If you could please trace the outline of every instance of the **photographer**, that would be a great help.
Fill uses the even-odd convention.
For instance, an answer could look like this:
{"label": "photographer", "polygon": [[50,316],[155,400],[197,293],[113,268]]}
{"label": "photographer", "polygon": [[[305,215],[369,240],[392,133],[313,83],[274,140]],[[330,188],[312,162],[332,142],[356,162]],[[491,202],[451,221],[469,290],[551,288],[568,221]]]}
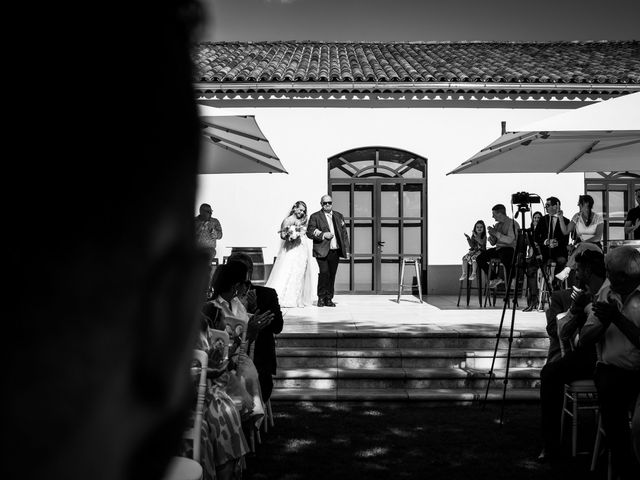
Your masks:
{"label": "photographer", "polygon": [[[612,250],[606,255],[605,260],[608,279],[599,291],[591,312],[581,332],[580,345],[588,345],[597,341],[600,346],[602,359],[597,363],[594,378],[598,394],[598,400],[606,437],[611,449],[613,465],[622,479],[632,478],[632,472],[640,472],[640,465],[632,450],[628,413],[632,409],[640,391],[640,253],[632,247],[624,246]],[[640,413],[636,409],[635,416]]]}
{"label": "photographer", "polygon": [[[520,228],[518,222],[506,216],[506,210],[505,206],[501,204],[497,204],[492,209],[492,216],[497,223],[493,226],[487,227],[489,243],[495,248],[489,248],[478,256],[476,260],[479,267],[486,273],[488,272],[488,266],[490,259],[498,258],[505,267],[507,272],[510,270],[517,239],[517,233]],[[505,279],[495,278],[490,280],[490,286],[493,288],[504,282]]]}

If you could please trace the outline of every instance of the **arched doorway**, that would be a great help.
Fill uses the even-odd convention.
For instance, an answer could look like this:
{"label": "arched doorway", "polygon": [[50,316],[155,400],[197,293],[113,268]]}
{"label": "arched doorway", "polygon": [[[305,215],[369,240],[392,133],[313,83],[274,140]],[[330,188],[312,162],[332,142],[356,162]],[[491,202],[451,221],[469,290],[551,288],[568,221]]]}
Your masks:
{"label": "arched doorway", "polygon": [[[328,159],[329,186],[335,209],[343,214],[349,227],[352,253],[350,260],[343,259],[336,278],[336,291],[343,293],[390,293],[397,292],[399,280],[399,266],[402,258],[420,255],[422,259],[422,272],[426,264],[427,254],[427,160],[407,151],[384,147],[364,147],[343,152]],[[406,271],[405,278],[415,278],[415,269]],[[427,290],[423,281],[423,292]]]}

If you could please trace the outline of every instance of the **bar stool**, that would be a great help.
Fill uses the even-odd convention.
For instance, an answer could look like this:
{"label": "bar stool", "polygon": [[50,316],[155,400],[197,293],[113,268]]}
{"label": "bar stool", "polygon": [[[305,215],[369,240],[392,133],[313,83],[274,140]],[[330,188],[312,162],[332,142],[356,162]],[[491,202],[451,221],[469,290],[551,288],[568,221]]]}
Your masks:
{"label": "bar stool", "polygon": [[415,267],[419,296],[420,303],[423,303],[422,297],[421,276],[421,256],[415,257],[403,257],[400,268],[400,276],[398,292],[397,299],[397,303],[400,303],[400,298],[403,291],[403,286],[412,287],[412,285],[403,285],[404,277],[405,267],[407,263],[413,263]]}
{"label": "bar stool", "polygon": [[[459,308],[461,296],[463,289],[466,290],[466,305],[469,306],[470,301],[471,291],[474,287],[473,288],[472,282],[469,278],[471,264],[467,263],[466,272],[467,276],[466,280],[460,280],[459,292],[457,304]],[[477,281],[477,285],[479,302],[479,306],[482,307],[482,277],[483,273],[482,269],[478,268]]]}
{"label": "bar stool", "polygon": [[505,265],[497,258],[490,259],[487,274],[487,279],[485,287],[485,293],[484,306],[486,307],[488,299],[490,306],[495,306],[497,293],[497,287],[490,287],[491,272],[494,271],[497,275],[501,269],[502,270],[503,278],[505,287],[506,289],[506,282],[508,277]]}

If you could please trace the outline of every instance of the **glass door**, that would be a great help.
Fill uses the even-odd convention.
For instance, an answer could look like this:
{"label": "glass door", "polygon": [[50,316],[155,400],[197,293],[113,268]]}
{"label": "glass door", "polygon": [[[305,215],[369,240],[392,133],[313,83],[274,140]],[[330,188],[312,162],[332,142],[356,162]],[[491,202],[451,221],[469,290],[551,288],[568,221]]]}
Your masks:
{"label": "glass door", "polygon": [[594,204],[593,211],[602,213],[605,223],[605,227],[603,233],[603,245],[607,248],[610,242],[615,241],[625,240],[624,227],[625,218],[628,210],[634,206],[635,200],[634,192],[640,185],[640,180],[636,179],[626,179],[613,177],[609,179],[599,181],[587,178],[585,187],[586,193],[590,195],[594,198]]}
{"label": "glass door", "polygon": [[[424,263],[426,248],[425,216],[426,212],[426,182],[419,180],[388,179],[335,180],[332,185],[332,194],[335,210],[342,212],[349,227],[352,251],[351,260],[342,260],[336,280],[336,290],[341,292],[362,293],[394,293],[398,290],[400,265],[402,257],[412,257],[421,256]],[[405,273],[406,284],[415,276],[415,269],[412,263]]]}

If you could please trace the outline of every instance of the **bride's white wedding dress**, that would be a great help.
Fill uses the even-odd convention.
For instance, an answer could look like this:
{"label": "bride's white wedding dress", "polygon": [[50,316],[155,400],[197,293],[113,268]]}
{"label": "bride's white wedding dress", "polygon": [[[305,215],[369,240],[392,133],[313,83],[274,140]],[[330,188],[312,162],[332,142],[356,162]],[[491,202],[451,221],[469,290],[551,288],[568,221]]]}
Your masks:
{"label": "bride's white wedding dress", "polygon": [[[285,307],[302,307],[311,305],[317,293],[318,266],[312,254],[312,241],[305,236],[306,226],[302,224],[300,237],[293,241],[283,240],[266,286],[276,290],[280,306]],[[296,225],[294,217],[287,217],[282,225],[282,230],[292,225]]]}

